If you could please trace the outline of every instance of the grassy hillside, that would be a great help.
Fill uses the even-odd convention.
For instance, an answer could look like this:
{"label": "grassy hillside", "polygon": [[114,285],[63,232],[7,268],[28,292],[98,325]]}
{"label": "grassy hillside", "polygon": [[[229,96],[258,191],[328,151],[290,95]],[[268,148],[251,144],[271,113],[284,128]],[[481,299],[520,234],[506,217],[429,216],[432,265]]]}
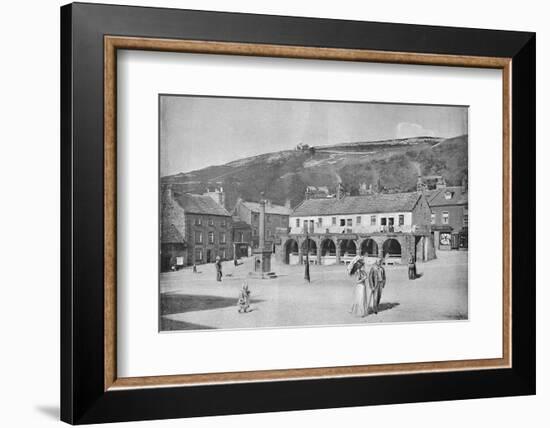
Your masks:
{"label": "grassy hillside", "polygon": [[468,143],[467,136],[446,139],[431,137],[423,137],[383,141],[346,143],[328,146],[318,146],[305,151],[287,150],[243,159],[222,165],[208,167],[200,170],[163,177],[161,183],[172,183],[174,189],[182,192],[203,193],[208,186],[223,186],[226,193],[226,208],[231,209],[239,197],[252,201],[259,200],[261,192],[275,203],[283,204],[289,198],[293,207],[302,201],[306,186],[326,186],[333,192],[339,180],[351,194],[356,194],[361,183],[374,184],[380,179],[382,187],[390,191],[411,191],[415,189],[418,175],[444,175],[449,185],[459,185],[468,172]]}

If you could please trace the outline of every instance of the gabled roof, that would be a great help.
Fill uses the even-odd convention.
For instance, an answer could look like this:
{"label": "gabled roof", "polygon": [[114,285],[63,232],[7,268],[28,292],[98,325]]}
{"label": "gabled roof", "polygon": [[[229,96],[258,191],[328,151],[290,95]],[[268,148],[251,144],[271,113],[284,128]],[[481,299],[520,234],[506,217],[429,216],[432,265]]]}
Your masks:
{"label": "gabled roof", "polygon": [[413,210],[417,202],[422,195],[416,192],[408,193],[379,194],[356,196],[347,196],[341,199],[311,199],[305,200],[293,211],[292,216],[342,215],[343,214],[363,214],[393,212],[409,212]]}
{"label": "gabled roof", "polygon": [[[265,213],[269,214],[290,215],[292,211],[290,208],[284,206],[266,203],[265,208]],[[241,201],[247,208],[253,212],[260,213],[260,204],[256,202]]]}
{"label": "gabled roof", "polygon": [[170,224],[166,227],[162,227],[161,234],[161,243],[166,244],[185,244],[185,240],[180,232],[173,224]]}
{"label": "gabled roof", "polygon": [[174,199],[187,213],[211,215],[231,217],[230,216],[229,212],[215,201],[209,196],[184,193],[185,194],[174,194]]}
{"label": "gabled roof", "polygon": [[[442,188],[437,190],[428,197],[428,204],[433,207],[438,206],[464,205],[468,204],[468,191],[463,192],[462,187],[460,186],[449,186],[451,187]],[[446,199],[445,194],[449,191],[451,195],[450,199]]]}
{"label": "gabled roof", "polygon": [[232,225],[233,229],[251,229],[251,225],[242,220],[237,216],[233,216],[232,219]]}

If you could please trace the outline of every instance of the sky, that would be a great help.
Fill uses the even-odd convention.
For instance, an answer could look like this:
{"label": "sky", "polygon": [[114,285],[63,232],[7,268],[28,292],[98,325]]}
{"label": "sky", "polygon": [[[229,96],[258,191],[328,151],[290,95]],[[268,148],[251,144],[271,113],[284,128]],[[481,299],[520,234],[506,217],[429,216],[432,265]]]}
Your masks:
{"label": "sky", "polygon": [[160,95],[160,160],[161,176],[191,171],[265,153],[293,149],[299,142],[315,146],[360,141],[369,141],[420,136],[453,137],[468,133],[467,106],[446,106],[318,101]]}

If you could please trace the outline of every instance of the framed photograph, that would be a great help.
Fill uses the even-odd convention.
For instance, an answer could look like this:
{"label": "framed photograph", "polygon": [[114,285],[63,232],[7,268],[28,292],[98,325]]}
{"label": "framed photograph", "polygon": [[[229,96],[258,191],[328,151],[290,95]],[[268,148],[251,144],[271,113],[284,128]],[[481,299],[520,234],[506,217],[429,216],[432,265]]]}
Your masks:
{"label": "framed photograph", "polygon": [[61,372],[61,418],[75,424],[535,394],[535,37],[532,33],[76,3],[61,7],[61,189],[62,193]]}

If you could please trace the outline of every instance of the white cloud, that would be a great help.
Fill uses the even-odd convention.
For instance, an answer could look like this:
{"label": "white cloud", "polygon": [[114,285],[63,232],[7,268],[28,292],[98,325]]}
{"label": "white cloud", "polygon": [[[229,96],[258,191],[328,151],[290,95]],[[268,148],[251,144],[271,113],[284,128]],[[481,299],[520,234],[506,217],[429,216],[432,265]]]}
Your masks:
{"label": "white cloud", "polygon": [[424,127],[416,123],[402,122],[397,125],[396,130],[396,138],[406,138],[424,136],[435,136],[435,132],[433,130],[424,128]]}

